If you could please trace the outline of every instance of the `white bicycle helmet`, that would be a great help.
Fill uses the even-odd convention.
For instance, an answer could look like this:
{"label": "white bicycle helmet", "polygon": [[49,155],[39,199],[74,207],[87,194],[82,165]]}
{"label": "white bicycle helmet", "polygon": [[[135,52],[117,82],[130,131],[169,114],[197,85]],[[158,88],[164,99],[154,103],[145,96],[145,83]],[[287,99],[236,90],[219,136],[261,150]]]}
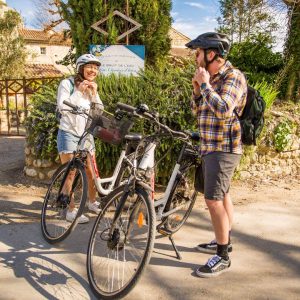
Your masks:
{"label": "white bicycle helmet", "polygon": [[91,64],[95,64],[99,66],[101,65],[100,60],[99,62],[98,58],[91,54],[83,54],[85,55],[81,55],[76,61],[76,69],[78,73],[80,66],[91,63]]}

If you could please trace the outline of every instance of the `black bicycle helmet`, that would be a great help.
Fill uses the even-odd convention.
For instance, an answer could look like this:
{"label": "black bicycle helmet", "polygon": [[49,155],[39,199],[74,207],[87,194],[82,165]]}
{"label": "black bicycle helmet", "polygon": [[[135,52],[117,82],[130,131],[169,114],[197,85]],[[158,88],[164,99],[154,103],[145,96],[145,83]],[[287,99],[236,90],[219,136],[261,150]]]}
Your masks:
{"label": "black bicycle helmet", "polygon": [[186,44],[186,47],[193,49],[199,48],[204,49],[212,49],[216,51],[218,55],[222,57],[226,56],[229,52],[230,48],[230,42],[227,35],[225,34],[214,32],[208,32],[198,36],[198,37]]}

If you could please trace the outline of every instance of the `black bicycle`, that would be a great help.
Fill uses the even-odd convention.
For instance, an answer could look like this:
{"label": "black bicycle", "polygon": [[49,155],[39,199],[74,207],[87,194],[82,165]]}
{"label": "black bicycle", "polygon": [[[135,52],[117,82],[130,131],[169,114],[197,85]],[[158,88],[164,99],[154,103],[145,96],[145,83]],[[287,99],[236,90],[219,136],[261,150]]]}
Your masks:
{"label": "black bicycle", "polygon": [[[194,180],[195,168],[199,165],[198,150],[191,142],[190,136],[185,133],[172,130],[167,126],[159,122],[157,115],[148,111],[141,113],[134,107],[118,103],[118,107],[128,113],[141,116],[156,125],[156,133],[143,137],[139,144],[143,150],[143,158],[138,161],[139,145],[136,150],[136,157],[127,162],[130,173],[127,183],[115,189],[107,198],[107,204],[97,218],[90,236],[87,257],[87,270],[89,282],[95,295],[103,299],[114,299],[125,296],[136,285],[151,257],[156,231],[169,236],[175,251],[179,254],[172,239],[172,234],[180,229],[190,214],[196,199],[197,193],[194,188]],[[182,147],[163,197],[154,202],[151,198],[154,189],[148,184],[153,172],[153,161],[154,151],[161,138],[167,136],[178,139],[182,141]]]}

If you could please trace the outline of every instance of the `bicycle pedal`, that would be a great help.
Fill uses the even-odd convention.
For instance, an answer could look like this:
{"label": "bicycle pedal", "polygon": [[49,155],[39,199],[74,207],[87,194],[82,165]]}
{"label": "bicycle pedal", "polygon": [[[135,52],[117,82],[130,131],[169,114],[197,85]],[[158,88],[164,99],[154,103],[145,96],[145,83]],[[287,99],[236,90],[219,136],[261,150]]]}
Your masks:
{"label": "bicycle pedal", "polygon": [[157,228],[158,233],[162,234],[162,235],[166,236],[170,235],[169,236],[173,233],[171,231],[165,228],[159,227],[161,228]]}

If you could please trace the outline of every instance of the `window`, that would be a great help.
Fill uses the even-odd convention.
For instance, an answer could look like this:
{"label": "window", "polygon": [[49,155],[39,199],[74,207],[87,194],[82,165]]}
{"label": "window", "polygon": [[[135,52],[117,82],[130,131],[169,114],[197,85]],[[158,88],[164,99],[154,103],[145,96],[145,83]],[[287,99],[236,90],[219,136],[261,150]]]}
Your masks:
{"label": "window", "polygon": [[42,54],[46,54],[46,47],[40,47],[40,53]]}

